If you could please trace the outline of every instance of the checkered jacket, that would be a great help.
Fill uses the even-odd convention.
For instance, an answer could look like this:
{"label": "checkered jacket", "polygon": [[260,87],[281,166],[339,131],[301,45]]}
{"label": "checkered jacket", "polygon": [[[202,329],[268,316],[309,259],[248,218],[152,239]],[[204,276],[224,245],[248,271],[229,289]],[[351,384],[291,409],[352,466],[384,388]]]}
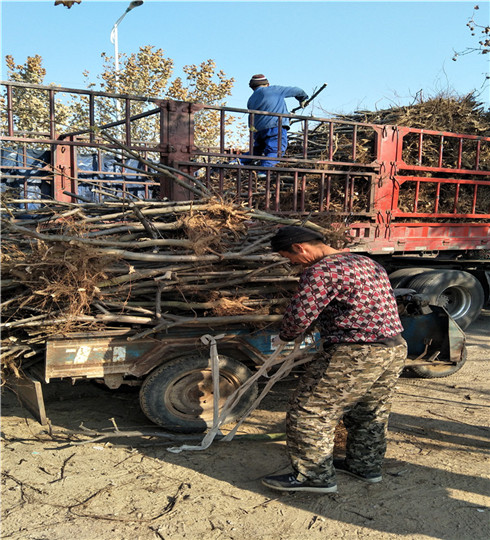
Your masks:
{"label": "checkered jacket", "polygon": [[340,253],[325,257],[306,269],[301,275],[298,289],[287,308],[281,325],[280,338],[286,341],[294,340],[301,335],[316,321],[321,337],[328,343],[370,343],[400,334],[403,330],[398,313],[397,306],[387,274],[383,267],[368,257],[351,253]]}

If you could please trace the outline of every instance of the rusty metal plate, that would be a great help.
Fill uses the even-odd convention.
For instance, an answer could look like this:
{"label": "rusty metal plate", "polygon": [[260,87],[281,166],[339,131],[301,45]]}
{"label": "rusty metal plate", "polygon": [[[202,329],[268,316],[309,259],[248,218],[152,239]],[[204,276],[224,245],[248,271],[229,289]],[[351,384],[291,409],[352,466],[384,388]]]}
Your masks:
{"label": "rusty metal plate", "polygon": [[15,393],[22,404],[42,425],[47,425],[49,421],[46,415],[41,382],[28,375],[24,374],[19,377],[11,378],[9,381],[8,387]]}
{"label": "rusty metal plate", "polygon": [[76,377],[96,378],[111,374],[126,374],[131,366],[142,356],[150,350],[155,347],[155,341],[151,339],[135,341],[128,341],[125,337],[116,336],[102,337],[75,337],[68,339],[47,341],[46,352],[46,359],[45,378],[47,383],[51,378]]}

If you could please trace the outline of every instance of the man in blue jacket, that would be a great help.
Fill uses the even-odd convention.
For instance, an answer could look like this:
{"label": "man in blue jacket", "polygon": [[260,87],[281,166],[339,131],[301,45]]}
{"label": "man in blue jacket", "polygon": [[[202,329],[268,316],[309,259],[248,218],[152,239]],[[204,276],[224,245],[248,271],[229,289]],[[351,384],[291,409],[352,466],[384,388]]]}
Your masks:
{"label": "man in blue jacket", "polygon": [[[295,97],[302,107],[308,98],[307,94],[299,87],[270,86],[266,77],[262,74],[256,74],[251,79],[249,85],[253,92],[247,103],[247,108],[256,111],[262,111],[271,113],[288,114],[285,98]],[[289,118],[285,118],[271,115],[253,114],[253,125],[249,127],[254,130],[254,141],[252,154],[256,156],[273,157],[277,158],[285,153],[287,146],[287,134],[289,127]],[[275,160],[261,160],[260,165],[264,167],[273,167],[279,162]],[[277,152],[280,146],[280,153]]]}

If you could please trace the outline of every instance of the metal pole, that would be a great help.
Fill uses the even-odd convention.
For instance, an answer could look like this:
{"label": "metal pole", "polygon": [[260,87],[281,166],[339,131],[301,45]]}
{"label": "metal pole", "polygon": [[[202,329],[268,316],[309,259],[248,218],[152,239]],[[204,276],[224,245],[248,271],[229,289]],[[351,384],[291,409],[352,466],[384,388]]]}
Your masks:
{"label": "metal pole", "polygon": [[119,65],[118,54],[119,56],[118,47],[118,28],[116,24],[113,29],[113,34],[110,35],[112,36],[113,35],[114,50],[115,58],[115,68],[116,78],[119,71]]}
{"label": "metal pole", "polygon": [[[115,58],[114,60],[115,70],[116,90],[117,88],[119,68],[119,64],[118,33],[118,27],[126,15],[128,13],[133,9],[142,5],[144,1],[140,0],[136,0],[131,2],[125,12],[118,19],[113,26],[110,37],[111,41],[114,45],[114,53]],[[120,105],[119,100],[116,99],[116,113],[117,115],[116,120],[119,120],[120,116]]]}

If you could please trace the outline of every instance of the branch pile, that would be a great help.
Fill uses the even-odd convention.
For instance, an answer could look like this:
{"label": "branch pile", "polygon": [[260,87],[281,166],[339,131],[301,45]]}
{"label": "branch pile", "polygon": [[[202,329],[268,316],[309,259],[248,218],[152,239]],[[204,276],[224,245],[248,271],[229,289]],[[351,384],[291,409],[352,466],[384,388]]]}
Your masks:
{"label": "branch pile", "polygon": [[[2,366],[17,370],[22,358],[22,366],[38,361],[48,337],[76,331],[92,331],[98,328],[129,328],[133,336],[143,337],[178,326],[201,325],[226,326],[240,323],[258,327],[278,323],[285,304],[296,286],[297,277],[292,275],[285,259],[270,251],[269,240],[279,225],[295,222],[214,199],[207,198],[184,203],[153,201],[86,203],[81,204],[38,201],[39,208],[28,212],[20,201],[11,201],[3,205],[2,302]],[[306,224],[327,233],[317,225]]]}
{"label": "branch pile", "polygon": [[[415,104],[374,111],[358,111],[350,115],[337,115],[334,119],[370,124],[402,126],[434,131],[490,137],[490,113],[473,93],[459,98],[442,94],[433,98],[425,100],[419,98]],[[438,164],[441,136],[424,134],[422,160],[422,165],[429,167],[459,168],[473,170],[478,159],[480,170],[490,170],[490,146],[489,142],[466,139],[463,143],[460,163],[458,163],[459,149],[459,140],[447,136],[443,141],[443,164]],[[350,125],[334,124],[333,134],[329,133],[329,124],[322,124],[308,133],[308,159],[328,159],[328,150],[330,143],[334,150],[333,159],[337,162],[352,162],[353,131]],[[356,162],[362,164],[372,163],[375,158],[375,132],[368,126],[359,126],[356,135]],[[419,165],[419,134],[409,134],[404,137],[402,160],[409,165]],[[436,186],[432,183],[423,183],[418,197],[418,211],[432,212],[436,194]],[[439,213],[453,213],[455,194],[455,184],[442,184],[439,196]],[[406,183],[401,186],[399,197],[399,206],[402,211],[412,212],[415,187],[413,183]],[[473,203],[473,188],[469,186],[463,186],[458,196],[458,213],[470,213]],[[490,201],[490,188],[479,188],[476,203],[476,213],[488,213]],[[302,144],[292,142],[288,150],[289,157],[300,157],[302,153]],[[451,177],[450,173],[437,173],[433,175],[440,178]],[[467,175],[467,179],[482,177]],[[417,171],[409,173],[417,176]]]}
{"label": "branch pile", "polygon": [[[486,137],[490,137],[490,111],[485,110],[483,103],[478,101],[473,93],[462,97],[440,95],[427,100],[420,99],[412,105],[395,107],[374,111],[357,111],[351,115],[337,115],[337,119],[369,124],[401,126],[422,129],[428,131],[449,132]],[[357,139],[357,154],[359,163],[370,163],[374,158],[374,134],[368,130],[362,131]],[[424,139],[424,166],[437,166],[440,138],[427,136]],[[403,159],[407,164],[413,165],[418,164],[418,136],[405,140]],[[456,167],[458,146],[446,140],[444,151],[444,167]],[[461,167],[470,169],[474,167],[476,155],[476,142],[467,148],[463,148],[463,161]],[[486,145],[480,149],[480,168],[488,170],[490,166],[490,147]],[[340,153],[343,148],[351,148],[342,139],[342,127],[336,133],[335,145]],[[322,126],[312,136],[314,140],[328,137],[327,126]]]}

